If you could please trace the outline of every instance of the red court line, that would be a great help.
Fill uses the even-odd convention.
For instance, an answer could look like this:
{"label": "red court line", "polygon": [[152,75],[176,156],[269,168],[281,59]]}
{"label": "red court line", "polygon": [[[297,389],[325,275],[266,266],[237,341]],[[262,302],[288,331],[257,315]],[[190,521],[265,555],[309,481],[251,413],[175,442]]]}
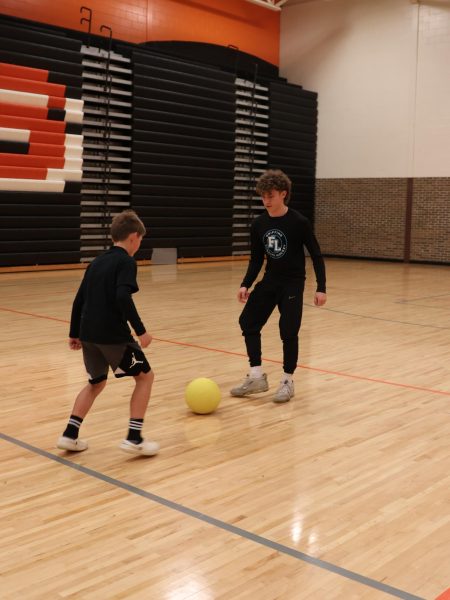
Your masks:
{"label": "red court line", "polygon": [[[384,379],[374,378],[325,369],[303,365],[296,365],[300,368],[326,374],[331,375],[364,381],[368,381],[391,386],[437,394],[450,397],[450,392],[435,389],[389,381]],[[173,340],[169,340],[157,337],[153,337],[154,340],[166,343],[210,351],[225,354],[247,358],[246,354],[195,344]],[[1,311],[7,312],[56,321],[68,324],[69,320],[59,319],[57,318],[0,307]],[[263,358],[262,361],[278,364],[282,364],[282,360]]]}
{"label": "red court line", "polygon": [[[411,389],[449,396],[450,396],[450,392],[429,388],[407,384],[404,384],[382,379],[350,374],[348,373],[313,367],[299,364],[298,367],[304,369],[337,376],[378,383],[402,388]],[[238,356],[241,356],[247,358],[246,354],[208,347],[196,344],[181,342],[153,337],[155,340],[168,343],[216,352]],[[277,364],[283,364],[283,361],[274,359],[263,358],[262,358],[263,361]]]}
{"label": "red court line", "polygon": [[69,323],[69,321],[48,316],[35,314],[36,313],[30,313],[22,311],[0,307],[0,310],[6,312],[10,312],[12,313],[44,319],[51,320],[64,323]]}

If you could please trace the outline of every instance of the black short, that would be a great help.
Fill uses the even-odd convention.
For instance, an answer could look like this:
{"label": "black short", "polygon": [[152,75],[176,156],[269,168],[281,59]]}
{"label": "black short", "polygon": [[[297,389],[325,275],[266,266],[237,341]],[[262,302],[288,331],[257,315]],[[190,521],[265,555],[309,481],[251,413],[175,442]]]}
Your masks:
{"label": "black short", "polygon": [[138,375],[142,372],[147,373],[151,368],[140,346],[135,342],[120,344],[99,344],[82,341],[83,356],[86,369],[89,376],[89,383],[94,384],[107,379],[109,368],[110,366],[115,376],[115,377],[134,376]]}

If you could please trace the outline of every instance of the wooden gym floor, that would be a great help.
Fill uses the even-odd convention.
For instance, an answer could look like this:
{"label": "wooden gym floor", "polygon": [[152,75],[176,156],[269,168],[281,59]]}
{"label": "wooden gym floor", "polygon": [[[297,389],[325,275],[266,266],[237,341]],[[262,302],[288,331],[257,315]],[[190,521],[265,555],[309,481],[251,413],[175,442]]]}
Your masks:
{"label": "wooden gym floor", "polygon": [[[147,354],[157,376],[144,431],[162,444],[160,455],[149,459],[129,457],[117,448],[127,429],[130,380],[111,381],[82,426],[82,436],[90,440],[90,450],[75,456],[55,449],[55,442],[64,427],[75,396],[86,380],[80,353],[68,350],[67,337],[71,303],[82,274],[79,270],[7,274],[0,275],[1,495],[0,599],[5,600],[65,599],[214,600],[331,600],[434,599],[450,586],[450,280],[448,267],[328,260],[329,303],[322,310],[312,306],[314,278],[309,268],[301,342],[300,368],[296,372],[296,398],[284,406],[270,402],[281,372],[281,350],[275,314],[264,330],[263,354],[272,392],[248,399],[231,398],[227,391],[246,374],[247,364],[237,321],[241,306],[235,298],[246,263],[232,262],[141,267],[139,273],[140,291],[135,301],[154,340]],[[218,412],[207,416],[190,415],[182,397],[186,383],[199,375],[215,379],[224,395]]]}

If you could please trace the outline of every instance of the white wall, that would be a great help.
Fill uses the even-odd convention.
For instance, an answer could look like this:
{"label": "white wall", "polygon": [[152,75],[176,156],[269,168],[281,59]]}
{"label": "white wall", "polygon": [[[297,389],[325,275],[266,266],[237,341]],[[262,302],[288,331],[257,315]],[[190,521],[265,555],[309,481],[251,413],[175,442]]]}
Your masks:
{"label": "white wall", "polygon": [[400,0],[307,0],[299,4],[294,3],[283,6],[281,23],[280,74],[292,82],[319,93],[319,118],[317,178],[396,177],[450,177],[450,0],[429,0],[429,4]]}

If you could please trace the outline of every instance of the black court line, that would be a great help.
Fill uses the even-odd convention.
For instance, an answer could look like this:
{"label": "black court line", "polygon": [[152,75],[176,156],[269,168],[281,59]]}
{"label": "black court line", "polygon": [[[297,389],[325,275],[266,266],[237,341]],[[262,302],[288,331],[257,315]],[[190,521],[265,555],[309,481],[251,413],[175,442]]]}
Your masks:
{"label": "black court line", "polygon": [[426,300],[440,298],[448,296],[450,296],[450,293],[446,292],[446,293],[435,295],[422,296],[417,298],[413,298],[411,299],[412,300],[406,299],[395,301],[397,303],[401,303],[408,304],[412,302],[414,302],[418,300]]}
{"label": "black court line", "polygon": [[[324,307],[319,308],[321,311],[337,313],[360,318],[364,319],[368,319],[382,321],[386,322],[399,324],[410,325],[419,327],[436,329],[443,330],[450,330],[450,326],[439,326],[398,320],[389,319],[367,315],[358,314],[336,309],[332,309]],[[316,308],[314,305],[305,303],[306,306]]]}
{"label": "black court line", "polygon": [[83,473],[89,476],[136,495],[145,498],[154,502],[235,535],[317,567],[323,570],[330,572],[393,596],[405,600],[427,600],[423,598],[385,584],[325,561],[311,556],[297,550],[245,530],[172,501],[146,491],[81,465],[75,463],[0,432],[0,439],[11,443],[44,457]]}
{"label": "black court line", "polygon": [[428,310],[447,310],[447,307],[443,306],[432,306],[424,304],[420,304],[415,302],[407,302],[399,301],[395,303],[404,304],[409,307],[409,306],[413,306],[425,308]]}

